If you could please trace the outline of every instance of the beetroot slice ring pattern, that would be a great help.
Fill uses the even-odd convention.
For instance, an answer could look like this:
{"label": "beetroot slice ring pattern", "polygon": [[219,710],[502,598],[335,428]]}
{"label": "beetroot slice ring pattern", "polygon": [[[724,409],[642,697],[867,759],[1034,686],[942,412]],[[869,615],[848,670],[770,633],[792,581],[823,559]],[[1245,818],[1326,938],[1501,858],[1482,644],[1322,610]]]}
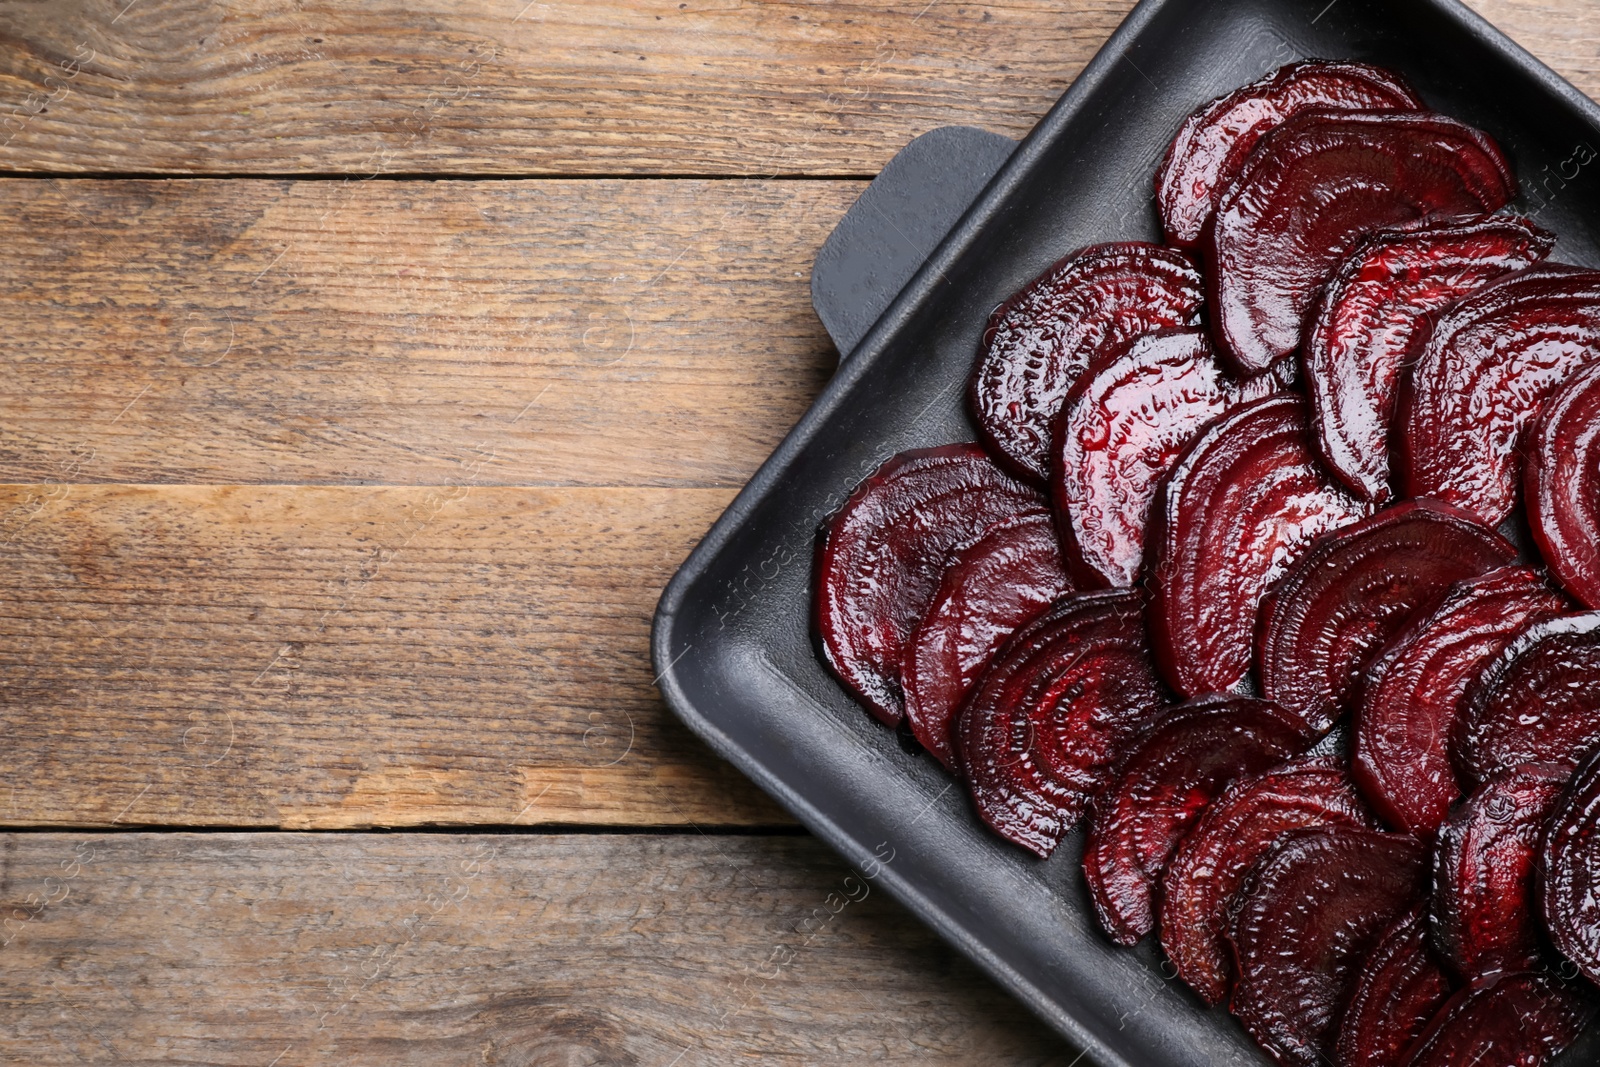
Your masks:
{"label": "beetroot slice ring pattern", "polygon": [[1226,937],[1228,909],[1255,863],[1287,831],[1328,826],[1373,829],[1377,826],[1338,758],[1325,756],[1299,760],[1256,777],[1236,781],[1207,811],[1180,845],[1165,873],[1160,919],[1162,946],[1182,979],[1207,1003],[1220,1003],[1226,995],[1232,968]]}
{"label": "beetroot slice ring pattern", "polygon": [[1097,355],[1136,337],[1159,330],[1198,326],[1203,295],[1198,271],[1184,253],[1151,244],[1128,242],[1092,246],[1060,261],[1001,306],[992,315],[969,386],[969,405],[983,438],[997,459],[1019,476],[1044,485],[1048,473],[1050,428],[1070,388]]}
{"label": "beetroot slice ring pattern", "polygon": [[949,549],[976,536],[996,522],[1047,506],[1042,495],[1002,472],[977,445],[963,444],[908,452],[892,458],[858,487],[827,525],[818,556],[814,621],[826,663],[851,692],[884,724],[896,725],[904,715],[900,676],[905,646],[937,589]]}
{"label": "beetroot slice ring pattern", "polygon": [[1439,499],[1477,514],[1486,523],[1497,526],[1514,508],[1520,479],[1519,452],[1525,430],[1551,391],[1588,363],[1600,360],[1600,273],[1557,264],[1543,264],[1504,279],[1463,300],[1441,318],[1418,355],[1402,388],[1398,417],[1398,472],[1405,495]]}
{"label": "beetroot slice ring pattern", "polygon": [[1085,848],[1084,871],[1093,907],[1110,938],[1120,944],[1134,944],[1154,928],[1159,883],[1175,848],[1215,795],[1238,777],[1259,773],[1302,751],[1312,740],[1301,724],[1268,702],[1243,698],[1210,698],[1177,707],[1134,749],[1093,803],[1091,824]]}
{"label": "beetroot slice ring pattern", "polygon": [[1366,674],[1356,719],[1352,771],[1370,803],[1394,828],[1420,835],[1434,834],[1460,792],[1449,756],[1450,735],[1468,687],[1486,665],[1525,625],[1561,614],[1568,604],[1535,570],[1508,566],[1455,585],[1434,611],[1409,623],[1376,657]]}
{"label": "beetroot slice ring pattern", "polygon": [[1530,434],[1525,482],[1525,494],[1532,532],[1546,562],[1567,591],[1589,608],[1600,608],[1600,363],[1579,375],[1550,398]]}
{"label": "beetroot slice ring pattern", "polygon": [[[1243,373],[1259,373],[1298,348],[1306,318],[1319,291],[1361,237],[1378,229],[1432,216],[1494,212],[1516,196],[1516,180],[1496,145],[1482,132],[1440,115],[1399,112],[1312,112],[1291,119],[1263,139],[1237,180],[1220,201],[1206,248],[1208,302],[1220,349]],[[1302,210],[1304,204],[1317,204],[1317,211]]]}
{"label": "beetroot slice ring pattern", "polygon": [[1330,280],[1307,328],[1303,353],[1306,387],[1316,413],[1321,456],[1348,488],[1367,499],[1382,504],[1392,495],[1389,438],[1403,365],[1417,337],[1440,311],[1497,277],[1529,266],[1549,255],[1555,239],[1526,220],[1507,216],[1434,219],[1415,226],[1376,232],[1363,239]]}
{"label": "beetroot slice ring pattern", "polygon": [[1053,521],[1047,512],[1029,512],[994,525],[973,541],[954,549],[941,584],[910,645],[903,673],[906,718],[919,742],[948,769],[956,766],[950,727],[961,704],[986,665],[1011,634],[1075,587],[1064,572]]}
{"label": "beetroot slice ring pattern", "polygon": [[1318,535],[1364,518],[1372,508],[1338,485],[1313,457],[1305,400],[1284,394],[1246,405],[1209,424],[1174,467],[1159,489],[1147,538],[1152,553],[1150,623],[1155,652],[1170,685],[1190,697],[1233,690],[1247,676],[1253,657],[1259,605],[1275,582],[1300,557]]}
{"label": "beetroot slice ring pattern", "polygon": [[1239,974],[1230,1006],[1253,1037],[1283,1065],[1310,1067],[1332,1060],[1338,1014],[1347,1000],[1361,963],[1398,915],[1424,898],[1426,890],[1426,852],[1421,842],[1408,836],[1342,828],[1290,832],[1254,870],[1229,930]]}
{"label": "beetroot slice ring pattern", "polygon": [[1600,673],[1600,612],[1548,619],[1528,626],[1474,680],[1465,697],[1452,736],[1452,758],[1459,773],[1468,781],[1480,782],[1492,774],[1526,763],[1559,763],[1573,767],[1600,738],[1600,687],[1592,682]]}
{"label": "beetroot slice ring pattern", "polygon": [[1124,590],[1066,596],[1011,639],[967,701],[956,725],[960,759],[978,814],[1000,835],[1041,856],[1048,856],[1083,814],[1090,796],[1105,782],[1119,753],[1161,717],[1170,700],[1150,661],[1138,596]]}
{"label": "beetroot slice ring pattern", "polygon": [[1373,653],[1418,610],[1431,608],[1455,582],[1513,562],[1517,551],[1507,540],[1456,509],[1428,501],[1408,501],[1323,538],[1309,550],[1275,588],[1262,609],[1259,675],[1263,694],[1301,717],[1317,731],[1326,730],[1348,709],[1361,674]]}
{"label": "beetroot slice ring pattern", "polygon": [[1136,579],[1143,560],[1145,529],[1158,482],[1207,422],[1227,411],[1275,392],[1279,384],[1268,375],[1240,383],[1223,372],[1203,331],[1196,331],[1165,331],[1142,337],[1108,355],[1082,376],[1067,397],[1054,431],[1051,486],[1069,568],[1077,579],[1092,586],[1131,586]]}
{"label": "beetroot slice ring pattern", "polygon": [[1180,127],[1156,176],[1156,198],[1168,242],[1182,248],[1195,246],[1222,193],[1237,176],[1255,145],[1272,129],[1294,115],[1310,108],[1352,110],[1415,109],[1423,106],[1412,90],[1392,72],[1365,64],[1310,61],[1290,64],[1195,111]]}
{"label": "beetroot slice ring pattern", "polygon": [[1437,943],[1459,975],[1469,979],[1493,972],[1534,969],[1541,963],[1534,870],[1541,834],[1552,809],[1566,787],[1572,768],[1559,765],[1535,764],[1521,766],[1489,779],[1453,811],[1440,832],[1436,846],[1433,913]]}

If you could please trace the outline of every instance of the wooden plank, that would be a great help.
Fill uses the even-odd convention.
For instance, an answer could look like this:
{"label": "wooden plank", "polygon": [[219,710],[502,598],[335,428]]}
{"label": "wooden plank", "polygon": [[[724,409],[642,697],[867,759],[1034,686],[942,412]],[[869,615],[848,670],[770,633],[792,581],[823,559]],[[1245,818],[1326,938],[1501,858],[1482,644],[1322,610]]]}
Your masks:
{"label": "wooden plank", "polygon": [[0,892],[3,896],[0,1059],[42,1067],[79,1063],[393,1067],[457,1064],[927,1064],[1069,1067],[1075,1054],[884,895],[872,879],[847,869],[808,838],[221,834],[7,835],[0,845]]}
{"label": "wooden plank", "polygon": [[861,182],[593,181],[462,182],[62,181],[0,180],[8,255],[0,258],[0,304],[9,322],[0,408],[0,481],[454,484],[469,463],[482,484],[740,486],[799,418],[837,360],[809,304],[809,272],[816,250],[863,187]]}
{"label": "wooden plank", "polygon": [[912,136],[939,125],[974,124],[1019,137],[1045,112],[1131,7],[1133,0],[1016,0],[1003,4],[813,0],[733,4],[666,0],[452,0],[281,3],[261,0],[224,4],[202,0],[95,0],[45,5],[13,2],[0,6],[0,102],[0,168],[12,170],[204,173],[872,175]]}
{"label": "wooden plank", "polygon": [[791,821],[738,773],[715,758],[665,710],[654,687],[647,646],[650,617],[664,582],[732,496],[728,490],[506,488],[467,482],[440,488],[83,486],[0,486],[0,719],[7,724],[0,759],[0,824],[251,826],[295,828],[518,824],[759,825]]}
{"label": "wooden plank", "polygon": [[1600,98],[1600,35],[1595,32],[1595,10],[1590,0],[1464,0],[1469,6],[1592,98]]}

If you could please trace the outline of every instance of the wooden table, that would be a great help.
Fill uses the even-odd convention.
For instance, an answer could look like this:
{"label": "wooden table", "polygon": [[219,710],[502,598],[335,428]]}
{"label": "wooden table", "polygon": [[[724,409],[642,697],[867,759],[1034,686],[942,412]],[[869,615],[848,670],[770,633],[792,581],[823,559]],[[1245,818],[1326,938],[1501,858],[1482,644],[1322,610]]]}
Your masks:
{"label": "wooden table", "polygon": [[[836,359],[807,301],[810,260],[833,224],[897,147],[931,126],[966,122],[1020,137],[1064,89],[1129,8],[1128,0],[955,3],[399,0],[9,0],[0,6],[0,169],[7,379],[0,422],[0,673],[5,745],[0,748],[0,1062],[38,1064],[732,1064],[738,1062],[1071,1064],[1075,1055],[890,901],[860,893],[847,868],[674,722],[653,689],[646,634],[659,589],[695,541],[820,390]],[[1600,86],[1600,33],[1588,0],[1476,0],[1474,5],[1591,94]]]}

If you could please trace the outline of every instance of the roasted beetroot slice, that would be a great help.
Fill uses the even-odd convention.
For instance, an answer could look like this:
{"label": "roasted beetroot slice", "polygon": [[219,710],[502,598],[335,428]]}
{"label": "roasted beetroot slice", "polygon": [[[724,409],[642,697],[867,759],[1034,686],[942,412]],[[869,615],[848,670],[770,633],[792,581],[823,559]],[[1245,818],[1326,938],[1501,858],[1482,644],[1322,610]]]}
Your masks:
{"label": "roasted beetroot slice", "polygon": [[1236,781],[1208,808],[1175,852],[1163,881],[1160,920],[1162,945],[1181,978],[1207,1003],[1219,1004],[1226,995],[1232,968],[1226,938],[1228,912],[1253,865],[1288,831],[1329,826],[1376,828],[1338,756],[1324,756],[1296,761],[1259,776]]}
{"label": "roasted beetroot slice", "polygon": [[1096,355],[1146,332],[1199,325],[1202,300],[1201,278],[1192,262],[1181,252],[1152,244],[1129,242],[1092,246],[1062,260],[999,307],[992,315],[970,384],[969,402],[982,435],[997,458],[1019,475],[1044,483],[1048,473],[1050,428],[1068,391]]}
{"label": "roasted beetroot slice", "polygon": [[1291,64],[1202,107],[1184,120],[1156,176],[1156,198],[1168,243],[1189,248],[1197,243],[1220,195],[1237,176],[1261,137],[1290,117],[1311,108],[1351,110],[1417,109],[1423,105],[1399,76],[1381,68],[1361,64],[1310,61]]}
{"label": "roasted beetroot slice", "polygon": [[1337,1067],[1394,1067],[1449,998],[1453,989],[1450,979],[1428,946],[1428,915],[1425,907],[1410,908],[1390,927],[1364,961],[1341,1019],[1337,1047]]}
{"label": "roasted beetroot slice", "polygon": [[1486,523],[1499,524],[1514,508],[1521,471],[1520,449],[1526,428],[1550,394],[1588,364],[1600,361],[1600,273],[1557,264],[1542,264],[1494,283],[1464,300],[1440,318],[1402,385],[1397,421],[1397,473],[1405,495],[1435,497],[1478,514]]}
{"label": "roasted beetroot slice", "polygon": [[1435,832],[1460,793],[1449,755],[1450,734],[1467,688],[1485,666],[1527,624],[1560,614],[1567,604],[1537,571],[1509,566],[1457,584],[1434,611],[1413,620],[1390,640],[1367,671],[1356,719],[1353,774],[1373,808],[1393,827],[1422,837]]}
{"label": "roasted beetroot slice", "polygon": [[1464,215],[1496,211],[1516,195],[1516,180],[1500,151],[1484,133],[1435,113],[1310,111],[1291,119],[1262,139],[1238,178],[1221,198],[1206,243],[1207,280],[1212,319],[1222,351],[1243,373],[1257,373],[1300,346],[1303,326],[1316,296],[1361,237],[1375,230],[1434,215]]}
{"label": "roasted beetroot slice", "polygon": [[906,645],[937,590],[948,551],[1001,521],[1048,506],[1041,494],[1003,473],[976,444],[960,444],[897,454],[863,482],[828,523],[819,548],[814,620],[826,664],[874,715],[887,725],[896,725],[904,715],[900,676]]}
{"label": "roasted beetroot slice", "polygon": [[1490,976],[1456,993],[1433,1019],[1402,1062],[1405,1067],[1467,1067],[1471,1065],[1502,1067],[1544,1067],[1575,1042],[1596,1012],[1590,995],[1548,974],[1525,972]]}
{"label": "roasted beetroot slice", "polygon": [[1207,425],[1159,486],[1146,540],[1152,561],[1150,620],[1155,653],[1169,684],[1188,697],[1232,690],[1244,679],[1251,665],[1260,602],[1317,536],[1363,518],[1371,507],[1339,486],[1314,458],[1303,399],[1281,394],[1248,404]]}
{"label": "roasted beetroot slice", "polygon": [[1512,563],[1516,556],[1515,546],[1462,511],[1429,501],[1407,501],[1319,540],[1274,588],[1263,607],[1259,670],[1263,694],[1303,718],[1316,730],[1325,730],[1350,707],[1362,673],[1377,650],[1419,610],[1431,610],[1454,583]]}
{"label": "roasted beetroot slice", "polygon": [[1053,520],[1047,512],[1029,512],[999,523],[973,541],[953,551],[950,562],[928,612],[911,643],[903,673],[906,718],[921,745],[947,767],[955,769],[951,725],[960,705],[989,661],[1012,634],[1057,599],[1075,590],[1064,570]]}
{"label": "roasted beetroot slice", "polygon": [[1591,981],[1600,983],[1600,747],[1585,757],[1552,812],[1541,843],[1537,863],[1537,889],[1544,925],[1554,944]]}
{"label": "roasted beetroot slice", "polygon": [[1532,764],[1509,770],[1488,779],[1452,812],[1440,831],[1436,847],[1433,910],[1436,943],[1458,975],[1470,979],[1498,971],[1516,971],[1536,968],[1542,957],[1537,927],[1538,902],[1534,886],[1534,868],[1541,836],[1553,808],[1563,792],[1573,769],[1562,765]]}
{"label": "roasted beetroot slice", "polygon": [[1278,381],[1267,375],[1239,383],[1221,370],[1204,331],[1165,331],[1138,338],[1090,367],[1069,393],[1053,434],[1052,491],[1069,569],[1076,579],[1093,587],[1133,585],[1143,560],[1145,527],[1157,484],[1206,423],[1232,409],[1278,391]]}
{"label": "roasted beetroot slice", "polygon": [[1238,973],[1230,1007],[1253,1038],[1281,1064],[1307,1067],[1331,1060],[1341,1011],[1348,1000],[1358,969],[1379,938],[1402,912],[1418,903],[1426,893],[1426,848],[1419,840],[1405,835],[1334,827],[1290,832],[1253,870],[1229,929]]}
{"label": "roasted beetroot slice", "polygon": [[1103,785],[1116,758],[1163,714],[1171,698],[1158,679],[1148,651],[1138,596],[1128,590],[1068,595],[1008,641],[975,688],[959,716],[955,733],[963,769],[979,815],[1000,835],[1041,856],[1048,856],[1082,815],[1089,797]]}
{"label": "roasted beetroot slice", "polygon": [[1533,535],[1546,562],[1567,591],[1590,608],[1600,609],[1600,364],[1578,375],[1549,399],[1529,435],[1525,473],[1525,496]]}
{"label": "roasted beetroot slice", "polygon": [[1376,232],[1364,238],[1327,283],[1308,327],[1303,351],[1307,389],[1316,413],[1321,455],[1346,486],[1365,498],[1382,504],[1392,496],[1389,437],[1403,365],[1418,335],[1441,310],[1491,281],[1543,259],[1555,245],[1554,237],[1524,219],[1507,216],[1432,219],[1417,225]]}
{"label": "roasted beetroot slice", "polygon": [[1296,721],[1268,702],[1245,698],[1210,697],[1178,707],[1136,747],[1094,802],[1083,865],[1092,903],[1104,929],[1116,943],[1131,946],[1155,928],[1156,890],[1175,848],[1215,796],[1236,778],[1259,773],[1304,750],[1313,739]]}
{"label": "roasted beetroot slice", "polygon": [[1491,775],[1525,763],[1560,763],[1572,768],[1600,738],[1600,611],[1545,620],[1524,628],[1497,657],[1493,658],[1469,687],[1452,735],[1452,755],[1458,773],[1470,782],[1481,782]]}

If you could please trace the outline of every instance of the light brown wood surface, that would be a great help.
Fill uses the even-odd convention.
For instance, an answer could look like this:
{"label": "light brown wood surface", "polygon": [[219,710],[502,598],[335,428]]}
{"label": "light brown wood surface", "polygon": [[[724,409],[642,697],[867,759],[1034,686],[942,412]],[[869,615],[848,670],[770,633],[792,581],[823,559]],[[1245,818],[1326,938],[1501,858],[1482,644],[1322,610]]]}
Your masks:
{"label": "light brown wood surface", "polygon": [[739,487],[802,414],[837,359],[809,304],[809,270],[817,248],[866,183],[855,181],[570,181],[440,182],[91,181],[0,179],[0,217],[8,220],[7,254],[0,258],[0,305],[8,326],[3,358],[8,386],[0,397],[0,481],[455,484],[470,476],[477,484]]}
{"label": "light brown wood surface", "polygon": [[1017,0],[1004,4],[814,0],[736,4],[718,0],[428,0],[413,2],[144,0],[9,0],[0,7],[0,39],[13,43],[0,60],[0,94],[19,106],[0,126],[0,168],[13,170],[207,173],[872,175],[915,133],[947,123],[975,124],[1018,137],[1050,106],[1131,7],[1133,0]]}
{"label": "light brown wood surface", "polygon": [[53,834],[0,836],[0,1058],[29,1066],[176,1064],[370,1067],[781,1064],[809,1067],[867,1063],[1069,1067],[1076,1055],[888,898],[877,885],[807,838],[244,834]]}
{"label": "light brown wood surface", "polygon": [[647,655],[648,624],[661,586],[732,495],[725,489],[510,488],[476,484],[470,469],[457,485],[437,487],[177,486],[0,486],[0,708],[6,724],[0,821],[14,825],[202,825],[288,827],[590,823],[678,825],[789,823],[789,819],[728,766],[714,759],[659,704]]}

